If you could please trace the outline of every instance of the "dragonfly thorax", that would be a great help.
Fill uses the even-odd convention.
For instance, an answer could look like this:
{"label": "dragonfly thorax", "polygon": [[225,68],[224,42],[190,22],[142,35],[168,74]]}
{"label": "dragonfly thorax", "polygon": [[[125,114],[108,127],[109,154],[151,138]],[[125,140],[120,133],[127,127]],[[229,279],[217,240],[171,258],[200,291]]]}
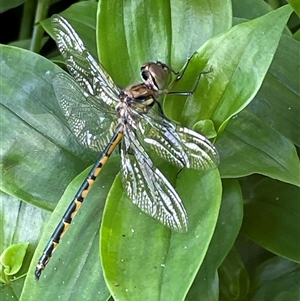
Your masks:
{"label": "dragonfly thorax", "polygon": [[159,94],[155,91],[151,90],[146,87],[144,83],[140,83],[129,87],[129,88],[124,89],[121,94],[120,97],[121,102],[120,103],[117,107],[117,115],[121,114],[122,115],[120,111],[121,108],[125,109],[125,110],[129,108],[134,110],[140,113],[147,113],[149,110],[154,104],[158,95]]}

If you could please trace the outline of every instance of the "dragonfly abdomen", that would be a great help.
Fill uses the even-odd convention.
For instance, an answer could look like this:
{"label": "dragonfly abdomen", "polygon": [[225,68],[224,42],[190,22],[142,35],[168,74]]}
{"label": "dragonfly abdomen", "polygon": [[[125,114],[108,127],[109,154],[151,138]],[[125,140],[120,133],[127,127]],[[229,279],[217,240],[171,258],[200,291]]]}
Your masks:
{"label": "dragonfly abdomen", "polygon": [[64,214],[60,222],[53,233],[40,258],[36,267],[35,276],[37,280],[40,278],[41,273],[45,268],[51,257],[53,253],[57,247],[61,239],[68,229],[73,219],[79,210],[84,200],[89,192],[97,177],[100,173],[103,167],[114,150],[123,137],[123,126],[124,125],[120,124],[116,129],[114,134],[109,143],[105,149],[99,157],[97,161],[91,170]]}

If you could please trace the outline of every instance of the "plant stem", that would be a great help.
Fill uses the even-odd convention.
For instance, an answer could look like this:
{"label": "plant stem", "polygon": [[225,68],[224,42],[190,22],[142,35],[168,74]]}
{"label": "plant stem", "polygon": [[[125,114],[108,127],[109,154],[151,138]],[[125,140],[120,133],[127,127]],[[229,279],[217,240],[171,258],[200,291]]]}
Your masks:
{"label": "plant stem", "polygon": [[35,24],[32,36],[30,50],[37,53],[40,51],[43,37],[44,31],[43,27],[39,24],[38,25],[39,22],[47,17],[48,11],[50,4],[51,0],[38,0],[37,8],[36,11],[35,20],[34,24]]}

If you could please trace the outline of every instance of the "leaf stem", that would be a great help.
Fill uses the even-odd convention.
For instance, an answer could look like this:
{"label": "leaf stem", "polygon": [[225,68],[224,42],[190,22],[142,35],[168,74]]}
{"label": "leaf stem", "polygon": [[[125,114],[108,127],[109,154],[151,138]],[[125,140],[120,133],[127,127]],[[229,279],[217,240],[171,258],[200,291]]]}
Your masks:
{"label": "leaf stem", "polygon": [[47,17],[48,11],[50,4],[51,0],[38,0],[37,8],[36,11],[35,20],[34,24],[35,24],[33,32],[32,37],[30,48],[30,50],[37,53],[40,51],[43,37],[44,31],[43,27],[39,24],[38,25],[39,22]]}

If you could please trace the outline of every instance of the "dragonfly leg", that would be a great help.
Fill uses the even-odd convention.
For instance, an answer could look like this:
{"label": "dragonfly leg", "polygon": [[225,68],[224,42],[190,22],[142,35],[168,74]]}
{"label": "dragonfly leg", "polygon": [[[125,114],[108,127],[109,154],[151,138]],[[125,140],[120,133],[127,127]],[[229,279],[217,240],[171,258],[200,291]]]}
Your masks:
{"label": "dragonfly leg", "polygon": [[164,66],[167,68],[174,74],[177,76],[168,88],[168,92],[166,94],[170,95],[189,96],[193,95],[197,88],[200,81],[202,75],[210,73],[212,71],[211,67],[209,71],[203,71],[199,73],[196,79],[193,87],[192,90],[188,91],[169,91],[183,76],[194,54],[192,56],[188,58],[182,70],[182,71],[177,72],[173,70],[173,69],[166,65]]}

